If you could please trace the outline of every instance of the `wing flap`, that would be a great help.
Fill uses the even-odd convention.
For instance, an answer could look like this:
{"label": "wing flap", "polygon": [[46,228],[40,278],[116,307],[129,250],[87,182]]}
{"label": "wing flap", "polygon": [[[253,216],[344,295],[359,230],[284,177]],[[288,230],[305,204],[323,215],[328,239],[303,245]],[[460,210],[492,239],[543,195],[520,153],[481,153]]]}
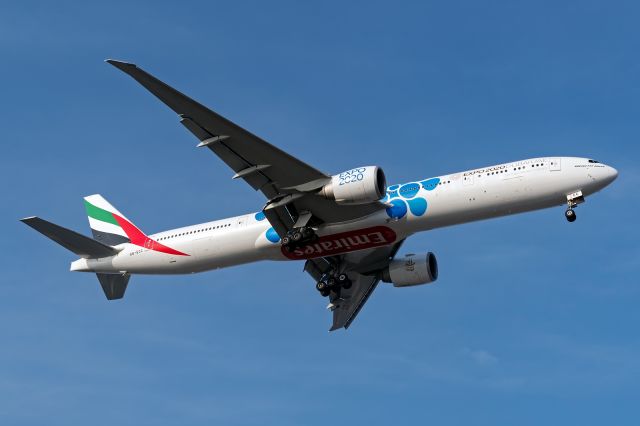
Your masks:
{"label": "wing flap", "polygon": [[348,329],[368,299],[375,289],[380,280],[377,276],[369,276],[358,274],[355,280],[353,280],[352,286],[349,291],[349,295],[342,295],[341,299],[332,301],[337,308],[333,310],[333,322],[329,331],[333,331],[342,328]]}
{"label": "wing flap", "polygon": [[202,142],[210,138],[211,137],[211,133],[201,127],[191,119],[187,117],[181,116],[180,123],[199,139]]}

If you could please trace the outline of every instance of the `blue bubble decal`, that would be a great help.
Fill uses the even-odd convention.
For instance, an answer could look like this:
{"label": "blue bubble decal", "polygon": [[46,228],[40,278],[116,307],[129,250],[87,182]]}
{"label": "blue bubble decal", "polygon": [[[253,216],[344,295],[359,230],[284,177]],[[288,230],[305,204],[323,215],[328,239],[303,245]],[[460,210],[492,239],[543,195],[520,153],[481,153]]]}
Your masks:
{"label": "blue bubble decal", "polygon": [[276,232],[273,227],[270,227],[266,232],[266,237],[270,242],[275,243],[279,242],[280,240],[280,238]]}
{"label": "blue bubble decal", "polygon": [[406,215],[407,211],[407,207],[406,203],[402,200],[398,199],[391,200],[392,206],[386,208],[387,215],[392,218],[400,219]]}
{"label": "blue bubble decal", "polygon": [[440,178],[432,178],[421,182],[422,187],[427,190],[430,191],[434,190],[440,182]]}
{"label": "blue bubble decal", "polygon": [[406,184],[401,187],[399,191],[402,197],[405,198],[410,198],[408,199],[415,197],[418,193],[420,189],[420,185],[416,183],[409,183],[411,184]]}
{"label": "blue bubble decal", "polygon": [[265,219],[266,218],[265,214],[261,211],[255,214],[255,218],[257,221],[261,221]]}
{"label": "blue bubble decal", "polygon": [[412,214],[416,216],[423,216],[427,209],[427,200],[421,197],[417,197],[417,198],[409,200],[408,199],[409,208]]}
{"label": "blue bubble decal", "polygon": [[418,195],[423,188],[428,191],[432,191],[437,187],[440,182],[440,178],[430,178],[417,183],[413,182],[399,185],[392,185],[387,188],[387,195],[381,200],[389,206],[386,210],[387,215],[391,218],[400,219],[406,216],[409,210],[413,216],[419,217],[424,215],[428,208],[428,202],[426,198]]}

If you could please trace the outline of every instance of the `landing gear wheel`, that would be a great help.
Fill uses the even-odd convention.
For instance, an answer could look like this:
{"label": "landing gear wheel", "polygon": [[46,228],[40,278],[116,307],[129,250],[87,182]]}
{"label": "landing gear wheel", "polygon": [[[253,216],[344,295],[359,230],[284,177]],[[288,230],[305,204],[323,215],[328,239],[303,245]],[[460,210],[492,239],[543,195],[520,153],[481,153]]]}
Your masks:
{"label": "landing gear wheel", "polygon": [[294,231],[292,234],[292,240],[295,242],[300,242],[303,238],[303,233],[299,231]]}
{"label": "landing gear wheel", "polygon": [[283,245],[288,246],[291,242],[291,238],[288,236],[284,236],[281,241]]}
{"label": "landing gear wheel", "polygon": [[572,209],[567,209],[565,212],[565,216],[568,222],[574,222],[576,219],[576,215],[574,210]]}
{"label": "landing gear wheel", "polygon": [[304,227],[306,228],[302,228],[302,236],[305,240],[309,240],[311,238],[315,235],[313,229],[312,229],[308,227]]}
{"label": "landing gear wheel", "polygon": [[323,297],[325,297],[329,295],[331,290],[327,282],[323,281],[319,281],[316,285],[316,288],[320,293]]}
{"label": "landing gear wheel", "polygon": [[346,274],[342,273],[336,276],[336,280],[338,284],[341,288],[348,289],[351,287],[352,283],[348,276]]}

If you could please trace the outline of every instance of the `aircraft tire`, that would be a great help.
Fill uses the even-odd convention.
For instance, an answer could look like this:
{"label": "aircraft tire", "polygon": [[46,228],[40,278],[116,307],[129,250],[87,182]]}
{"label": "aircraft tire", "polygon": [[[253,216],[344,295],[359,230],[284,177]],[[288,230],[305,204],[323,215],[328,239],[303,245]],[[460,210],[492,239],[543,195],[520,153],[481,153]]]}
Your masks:
{"label": "aircraft tire", "polygon": [[348,276],[346,274],[342,273],[336,277],[338,284],[341,288],[347,289],[351,288],[352,283]]}

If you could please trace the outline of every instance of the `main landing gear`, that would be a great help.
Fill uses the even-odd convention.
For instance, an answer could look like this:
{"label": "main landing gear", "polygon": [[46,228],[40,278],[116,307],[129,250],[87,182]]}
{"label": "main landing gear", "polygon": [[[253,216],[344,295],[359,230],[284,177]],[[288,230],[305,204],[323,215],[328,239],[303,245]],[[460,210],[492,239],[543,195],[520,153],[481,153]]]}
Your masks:
{"label": "main landing gear", "polygon": [[294,228],[287,232],[287,233],[282,239],[282,244],[287,251],[292,251],[297,248],[307,244],[313,242],[318,238],[314,230],[310,227],[305,226],[300,228]]}
{"label": "main landing gear", "polygon": [[343,273],[341,273],[334,276],[330,276],[327,278],[321,280],[316,284],[316,288],[320,293],[324,297],[329,296],[332,291],[339,293],[343,289],[348,289],[352,287],[352,283],[348,276]]}

